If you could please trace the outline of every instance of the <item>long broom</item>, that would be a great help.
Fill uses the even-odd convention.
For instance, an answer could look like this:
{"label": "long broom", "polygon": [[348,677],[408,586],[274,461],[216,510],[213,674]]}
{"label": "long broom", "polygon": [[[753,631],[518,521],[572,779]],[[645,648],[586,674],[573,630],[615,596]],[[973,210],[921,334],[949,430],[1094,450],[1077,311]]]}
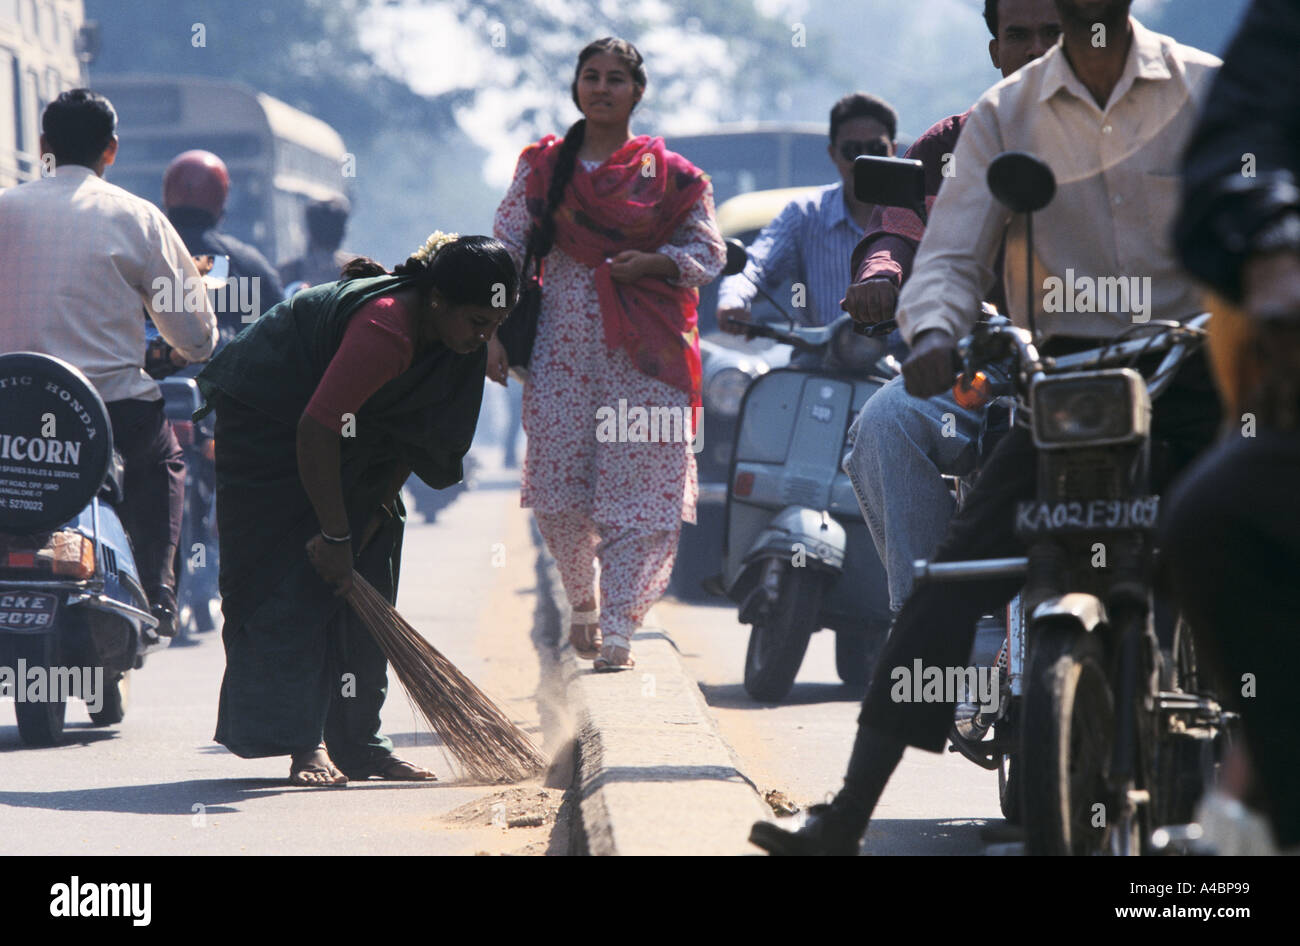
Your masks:
{"label": "long broom", "polygon": [[521,781],[545,769],[547,762],[527,734],[522,731],[476,686],[417,631],[355,570],[352,587],[346,597],[349,605],[370,631],[423,718],[474,779],[486,782]]}

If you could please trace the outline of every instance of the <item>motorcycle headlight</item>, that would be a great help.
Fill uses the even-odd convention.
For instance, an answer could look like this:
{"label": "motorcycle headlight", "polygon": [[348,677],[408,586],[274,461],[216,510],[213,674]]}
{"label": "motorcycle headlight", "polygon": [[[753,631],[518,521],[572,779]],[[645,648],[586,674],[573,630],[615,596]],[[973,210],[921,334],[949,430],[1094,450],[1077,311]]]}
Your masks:
{"label": "motorcycle headlight", "polygon": [[831,342],[831,352],[836,362],[845,370],[852,373],[864,373],[870,371],[884,353],[885,345],[882,340],[855,333],[852,321],[847,321],[833,334]]}
{"label": "motorcycle headlight", "polygon": [[1144,380],[1136,371],[1127,368],[1047,377],[1035,382],[1031,389],[1034,442],[1041,448],[1053,448],[1102,445],[1129,442],[1145,437],[1149,429],[1150,405]]}
{"label": "motorcycle headlight", "polygon": [[737,367],[728,367],[720,370],[709,379],[704,392],[705,402],[709,409],[722,416],[733,417],[738,414],[743,397],[752,379],[751,375]]}

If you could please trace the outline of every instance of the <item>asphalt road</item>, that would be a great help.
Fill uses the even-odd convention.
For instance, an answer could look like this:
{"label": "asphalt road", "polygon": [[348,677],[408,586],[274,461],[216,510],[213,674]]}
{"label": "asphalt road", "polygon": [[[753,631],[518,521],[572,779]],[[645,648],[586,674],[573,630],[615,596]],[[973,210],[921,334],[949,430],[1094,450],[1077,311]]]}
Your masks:
{"label": "asphalt road", "polygon": [[[823,801],[840,788],[853,740],[863,690],[841,684],[835,670],[833,631],[815,633],[791,694],[781,705],[757,704],[743,691],[742,678],[749,628],[737,622],[734,607],[689,604],[666,598],[655,607],[654,620],[669,629],[713,712],[722,734],[738,755],[741,768],[764,794],[777,789],[802,808]],[[882,797],[865,839],[862,853],[877,855],[977,854],[1010,851],[1002,845],[1014,842],[999,809],[996,773],[986,771],[951,753],[938,755],[909,748]]]}
{"label": "asphalt road", "polygon": [[[224,656],[218,632],[199,636],[197,645],[165,649],[133,675],[131,704],[123,724],[93,729],[83,703],[69,704],[66,744],[49,749],[26,749],[19,740],[12,705],[0,704],[0,854],[385,854],[564,853],[568,828],[553,829],[567,774],[504,789],[458,782],[454,765],[414,711],[393,676],[382,720],[401,757],[435,769],[442,781],[424,784],[369,782],[329,789],[287,786],[288,758],[241,760],[212,741]],[[497,469],[427,525],[415,513],[407,530],[398,610],[540,742],[542,711],[537,698],[542,658],[530,639],[535,598],[534,555],[526,513],[518,508],[517,482]],[[522,815],[543,819],[538,827],[506,827]]]}

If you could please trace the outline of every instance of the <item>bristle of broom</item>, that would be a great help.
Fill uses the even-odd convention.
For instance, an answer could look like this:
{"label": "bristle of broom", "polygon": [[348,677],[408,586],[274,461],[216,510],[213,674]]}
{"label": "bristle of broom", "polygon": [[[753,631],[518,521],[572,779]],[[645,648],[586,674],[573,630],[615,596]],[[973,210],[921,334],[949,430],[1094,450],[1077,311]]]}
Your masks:
{"label": "bristle of broom", "polygon": [[479,689],[417,631],[362,576],[354,571],[352,587],[346,599],[375,639],[422,716],[472,778],[483,782],[521,781],[545,769],[547,761],[528,736]]}

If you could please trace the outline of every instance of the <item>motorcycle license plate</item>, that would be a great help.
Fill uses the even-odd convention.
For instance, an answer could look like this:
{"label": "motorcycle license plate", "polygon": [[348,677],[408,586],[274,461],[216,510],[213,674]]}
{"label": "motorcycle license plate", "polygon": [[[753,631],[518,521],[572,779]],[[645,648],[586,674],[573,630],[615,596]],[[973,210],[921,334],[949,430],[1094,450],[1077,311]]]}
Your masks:
{"label": "motorcycle license plate", "polygon": [[40,632],[48,630],[53,626],[57,605],[56,595],[22,592],[0,592],[0,632]]}
{"label": "motorcycle license plate", "polygon": [[1158,520],[1159,496],[1145,496],[1120,500],[1108,500],[1041,502],[1031,501],[1017,503],[1016,533],[1022,535],[1120,530],[1135,530],[1144,531],[1154,529]]}

